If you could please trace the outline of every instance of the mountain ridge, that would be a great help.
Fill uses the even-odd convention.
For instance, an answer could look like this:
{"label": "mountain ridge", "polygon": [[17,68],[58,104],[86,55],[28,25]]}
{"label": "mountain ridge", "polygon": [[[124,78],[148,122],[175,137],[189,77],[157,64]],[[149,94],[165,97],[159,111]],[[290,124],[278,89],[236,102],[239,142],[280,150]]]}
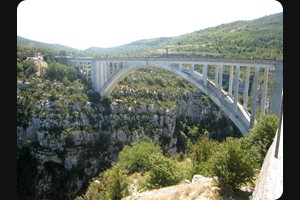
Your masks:
{"label": "mountain ridge", "polygon": [[17,45],[31,46],[34,47],[45,47],[56,50],[78,50],[78,49],[64,45],[60,44],[53,43],[55,44],[49,43],[47,43],[34,40],[31,40],[24,37],[20,36],[17,35]]}
{"label": "mountain ridge", "polygon": [[80,50],[62,45],[56,44],[49,44],[30,40],[26,41],[26,38],[18,36],[17,45],[38,46],[44,45],[50,48],[57,50],[76,51],[76,50],[85,52],[88,54],[101,54],[101,56],[107,56],[110,54],[122,54],[120,56],[127,56],[132,54],[140,56],[150,55],[154,56],[168,54],[184,54],[220,57],[257,57],[261,56],[263,58],[283,58],[283,12],[280,12],[262,17],[257,19],[249,20],[240,20],[228,23],[224,23],[219,25],[202,29],[189,33],[173,37],[163,37],[138,40],[127,44],[106,48],[93,46],[84,50]]}

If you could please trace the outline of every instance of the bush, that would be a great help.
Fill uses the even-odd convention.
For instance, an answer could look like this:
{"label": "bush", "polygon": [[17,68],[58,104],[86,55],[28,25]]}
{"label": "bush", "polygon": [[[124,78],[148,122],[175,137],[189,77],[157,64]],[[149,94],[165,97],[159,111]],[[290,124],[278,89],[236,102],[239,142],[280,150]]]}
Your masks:
{"label": "bush", "polygon": [[194,173],[197,174],[208,175],[207,172],[207,163],[206,165],[207,160],[211,157],[217,148],[218,146],[218,142],[208,138],[206,135],[203,135],[199,141],[195,144],[193,146],[193,151],[191,157],[191,158],[193,162]]}
{"label": "bush", "polygon": [[114,165],[109,169],[99,174],[100,175],[91,182],[90,183],[86,192],[83,196],[77,196],[75,200],[95,200],[93,199],[102,200],[108,200],[106,199],[115,200],[119,200],[129,194],[128,188],[129,182],[129,180],[126,174],[127,171],[123,169],[120,165],[116,164],[112,164]]}
{"label": "bush", "polygon": [[129,193],[128,187],[129,183],[129,180],[126,174],[126,170],[125,170],[119,165],[113,165],[113,167],[105,172],[104,179],[107,181],[106,194],[107,199],[117,200],[128,195]]}
{"label": "bush", "polygon": [[150,158],[151,162],[151,168],[149,176],[149,178],[147,181],[149,184],[149,189],[158,188],[164,187],[177,184],[181,181],[181,175],[179,172],[179,168],[174,161],[170,160],[170,159],[165,157],[162,155],[156,155]]}
{"label": "bush", "polygon": [[276,134],[277,129],[279,125],[279,118],[277,115],[273,114],[267,114],[257,119],[257,123],[250,129],[248,134],[245,137],[245,142],[247,146],[247,148],[252,150],[253,151],[253,159],[255,159],[258,163],[260,167],[268,150],[271,145]]}
{"label": "bush", "polygon": [[180,176],[180,180],[182,181],[186,179],[191,180],[194,174],[193,171],[193,165],[191,160],[187,158],[177,163],[178,169],[179,169],[178,173]]}
{"label": "bush", "polygon": [[119,152],[120,164],[130,171],[129,172],[129,173],[138,172],[143,172],[147,171],[151,169],[150,158],[151,158],[156,155],[162,155],[162,151],[160,147],[153,142],[141,141],[139,142],[133,142],[131,146],[126,145],[120,153]]}
{"label": "bush", "polygon": [[218,184],[221,188],[230,193],[234,192],[243,184],[249,182],[247,181],[252,181],[254,174],[253,164],[251,163],[251,159],[245,148],[244,150],[242,144],[242,139],[238,139],[229,137],[220,144],[217,150],[208,161],[209,168],[209,172],[211,176],[218,176]]}

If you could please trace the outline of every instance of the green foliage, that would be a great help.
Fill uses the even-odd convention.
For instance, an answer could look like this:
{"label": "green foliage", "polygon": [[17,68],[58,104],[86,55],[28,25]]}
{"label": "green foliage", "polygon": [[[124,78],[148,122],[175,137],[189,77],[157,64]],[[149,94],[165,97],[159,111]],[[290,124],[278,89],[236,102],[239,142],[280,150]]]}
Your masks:
{"label": "green foliage", "polygon": [[26,76],[28,77],[35,74],[37,71],[37,66],[34,61],[33,59],[27,59],[25,60],[21,59],[17,59],[17,77],[21,77]]}
{"label": "green foliage", "polygon": [[76,80],[78,77],[77,70],[73,67],[69,67],[62,64],[55,62],[53,62],[49,64],[45,71],[45,76],[52,81],[54,80],[59,81],[64,83],[68,81],[72,82]]}
{"label": "green foliage", "polygon": [[119,154],[120,161],[120,165],[125,167],[129,172],[129,173],[138,172],[143,172],[147,171],[151,169],[151,162],[150,158],[151,158],[156,155],[162,155],[162,151],[158,145],[153,142],[147,141],[141,141],[137,142],[133,142],[130,147],[127,144]]}
{"label": "green foliage", "polygon": [[110,97],[105,97],[101,99],[100,98],[100,103],[102,104],[105,109],[103,114],[106,115],[112,114],[111,113],[111,109],[110,104],[111,106],[112,98]]}
{"label": "green foliage", "polygon": [[104,176],[104,180],[107,181],[107,185],[106,190],[105,189],[107,199],[115,200],[119,200],[129,194],[128,188],[129,182],[128,177],[127,179],[126,171],[119,165],[113,165],[113,167],[105,172]]}
{"label": "green foliage", "polygon": [[90,102],[91,102],[95,104],[99,104],[101,99],[100,94],[97,92],[92,92],[87,94]]}
{"label": "green foliage", "polygon": [[[85,194],[81,196],[78,196],[74,199],[77,200],[106,200],[105,197],[105,193],[104,189],[106,185],[105,185],[104,181],[95,182],[93,181],[91,182],[90,182],[87,190]],[[100,179],[101,181],[101,178],[99,178]],[[100,175],[98,176],[100,177]],[[95,180],[97,180],[96,178]]]}
{"label": "green foliage", "polygon": [[177,142],[176,145],[178,152],[190,153],[192,150],[192,144],[196,142],[198,139],[200,135],[199,126],[199,124],[191,119],[191,118],[181,116],[176,119],[176,125],[174,134],[177,138]]}
{"label": "green foliage", "polygon": [[208,175],[208,167],[207,162],[209,158],[213,156],[213,155],[217,149],[218,145],[218,142],[214,140],[209,138],[207,135],[203,135],[199,141],[193,145],[193,150],[191,156],[192,162],[193,160],[193,165],[194,173],[197,174]]}
{"label": "green foliage", "polygon": [[149,179],[146,181],[149,183],[148,188],[151,189],[164,187],[177,184],[178,183],[183,179],[180,178],[182,178],[178,167],[175,162],[167,158],[162,155],[154,155],[154,156],[147,158],[151,160],[151,167],[149,175]]}
{"label": "green foliage", "polygon": [[259,165],[261,165],[266,154],[268,150],[271,145],[276,134],[277,129],[279,125],[279,118],[277,115],[273,114],[267,114],[263,116],[258,118],[256,123],[254,125],[249,131],[249,132],[245,137],[245,144],[246,142],[247,147],[253,151],[253,160],[256,160]]}
{"label": "green foliage", "polygon": [[[179,170],[178,173],[180,177],[181,182],[182,181],[188,179],[186,180],[191,180],[194,174],[193,167],[193,163],[190,158],[186,158],[182,160],[177,160],[180,162],[176,162],[178,169]],[[187,155],[183,156],[186,157],[187,157]],[[175,162],[174,160],[173,162]]]}
{"label": "green foliage", "polygon": [[128,172],[125,170],[118,164],[113,163],[112,167],[103,172],[101,172],[98,176],[91,181],[85,194],[81,196],[77,196],[75,200],[96,200],[94,199],[101,200],[119,200],[128,195],[129,193],[128,188],[129,182],[130,184],[129,179],[126,174]]}
{"label": "green foliage", "polygon": [[208,161],[209,171],[210,176],[218,176],[218,183],[221,188],[228,192],[232,193],[236,191],[243,184],[253,180],[254,172],[251,156],[243,146],[242,139],[238,139],[230,137],[229,136],[226,140],[219,144],[217,151],[214,152],[213,156],[210,157]]}

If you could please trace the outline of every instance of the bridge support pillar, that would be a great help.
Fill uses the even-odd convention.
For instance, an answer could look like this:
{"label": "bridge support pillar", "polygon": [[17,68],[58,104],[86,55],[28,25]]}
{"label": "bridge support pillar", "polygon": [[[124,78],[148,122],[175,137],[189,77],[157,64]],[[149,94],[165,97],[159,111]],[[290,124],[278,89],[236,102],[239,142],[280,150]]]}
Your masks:
{"label": "bridge support pillar", "polygon": [[246,76],[245,83],[244,94],[243,103],[243,107],[246,111],[247,110],[248,102],[248,98],[249,82],[250,68],[248,65],[246,68]]}
{"label": "bridge support pillar", "polygon": [[102,88],[105,82],[104,79],[104,63],[102,62],[100,62],[100,74],[99,72],[100,78],[100,88]]}
{"label": "bridge support pillar", "polygon": [[223,65],[220,65],[219,68],[219,83],[218,84],[219,88],[218,86],[219,90],[219,97],[222,97],[222,83],[223,79],[222,81],[223,69]]}
{"label": "bridge support pillar", "polygon": [[253,84],[254,84],[252,88],[253,88],[252,103],[251,114],[250,123],[250,127],[252,127],[255,119],[256,112],[257,96],[257,91],[258,81],[259,71],[259,67],[256,67],[255,70],[255,74]]}
{"label": "bridge support pillar", "polygon": [[214,81],[217,86],[218,84],[218,71],[219,67],[217,64],[214,69],[215,69],[215,77]]}
{"label": "bridge support pillar", "polygon": [[233,81],[233,67],[231,64],[230,68],[230,72],[229,83],[229,93],[228,91],[230,97],[231,95],[232,97],[232,93]]}
{"label": "bridge support pillar", "polygon": [[237,105],[238,101],[239,87],[239,81],[240,67],[238,64],[236,67],[235,82],[234,97],[234,110],[236,114],[237,112]]}
{"label": "bridge support pillar", "polygon": [[94,88],[98,93],[99,91],[100,79],[99,77],[100,73],[99,68],[100,70],[100,65],[99,67],[100,63],[99,62],[95,62],[94,65],[93,69],[94,68],[93,72],[94,70],[94,80],[92,80],[92,83]]}
{"label": "bridge support pillar", "polygon": [[106,83],[108,79],[108,67],[107,62],[103,62],[104,72],[104,82]]}
{"label": "bridge support pillar", "polygon": [[194,63],[192,63],[191,66],[191,75],[193,79],[194,77]]}
{"label": "bridge support pillar", "polygon": [[117,65],[117,69],[116,72],[118,72],[120,68],[120,63],[118,62],[115,64]]}
{"label": "bridge support pillar", "polygon": [[261,109],[260,116],[263,116],[265,114],[266,100],[267,92],[267,88],[268,76],[269,68],[264,68],[264,79],[263,88],[262,95],[261,104],[260,102]]}
{"label": "bridge support pillar", "polygon": [[203,82],[204,80],[204,85],[207,86],[207,64],[203,64],[203,80],[204,78]]}
{"label": "bridge support pillar", "polygon": [[282,115],[281,114],[281,112],[280,108],[282,103],[283,87],[283,62],[277,61],[276,62],[275,76],[274,80],[273,93],[271,107],[271,111],[278,116]]}

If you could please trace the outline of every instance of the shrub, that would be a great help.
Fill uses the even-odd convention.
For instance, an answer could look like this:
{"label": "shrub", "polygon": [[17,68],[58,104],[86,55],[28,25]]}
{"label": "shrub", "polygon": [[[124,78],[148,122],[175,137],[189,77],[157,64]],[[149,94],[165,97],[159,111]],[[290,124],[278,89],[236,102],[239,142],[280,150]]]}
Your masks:
{"label": "shrub", "polygon": [[150,160],[150,158],[154,156],[155,155],[162,155],[162,151],[160,147],[153,142],[141,141],[137,142],[133,142],[131,146],[126,145],[123,149],[119,154],[120,164],[130,171],[129,172],[129,173],[138,172],[143,172],[147,171],[151,169]]}
{"label": "shrub", "polygon": [[107,181],[107,184],[106,191],[105,191],[107,199],[117,200],[128,195],[129,193],[128,187],[129,183],[129,180],[126,174],[126,170],[124,170],[121,166],[117,164],[118,165],[113,165],[113,167],[105,172],[104,177],[105,181]]}
{"label": "shrub", "polygon": [[207,160],[211,157],[217,148],[218,146],[218,142],[208,138],[206,135],[203,135],[199,141],[195,144],[193,146],[193,151],[191,155],[191,158],[193,162],[194,173],[196,174],[200,174],[207,175],[207,163],[206,165]]}
{"label": "shrub", "polygon": [[119,164],[114,163],[111,168],[105,171],[100,173],[98,177],[93,180],[89,185],[87,190],[85,194],[81,196],[77,196],[74,200],[95,200],[93,199],[102,200],[108,200],[106,199],[115,200],[119,200],[123,197],[127,196],[129,193],[128,189],[129,181],[129,180],[126,174],[127,171],[122,168]]}
{"label": "shrub", "polygon": [[274,139],[277,129],[279,125],[279,118],[277,115],[273,114],[267,114],[257,119],[257,123],[250,129],[248,134],[245,137],[245,141],[247,148],[252,150],[253,152],[253,160],[257,160],[255,161],[258,162],[259,166],[261,165],[266,154]]}
{"label": "shrub", "polygon": [[218,183],[221,188],[228,192],[233,192],[237,189],[243,184],[248,182],[252,180],[254,175],[254,170],[252,166],[251,159],[246,149],[243,149],[242,140],[230,137],[229,137],[219,145],[218,149],[212,156],[208,161],[209,168],[209,172],[211,176],[218,176]]}
{"label": "shrub", "polygon": [[177,184],[181,181],[181,176],[179,172],[179,168],[174,161],[161,155],[156,155],[150,158],[151,162],[151,168],[148,180],[146,181],[149,183],[149,187],[150,189],[155,188],[159,188]]}
{"label": "shrub", "polygon": [[182,181],[186,179],[191,180],[194,174],[193,171],[193,165],[191,160],[189,159],[185,159],[177,163],[178,169],[179,170],[178,173],[180,176],[180,180]]}

